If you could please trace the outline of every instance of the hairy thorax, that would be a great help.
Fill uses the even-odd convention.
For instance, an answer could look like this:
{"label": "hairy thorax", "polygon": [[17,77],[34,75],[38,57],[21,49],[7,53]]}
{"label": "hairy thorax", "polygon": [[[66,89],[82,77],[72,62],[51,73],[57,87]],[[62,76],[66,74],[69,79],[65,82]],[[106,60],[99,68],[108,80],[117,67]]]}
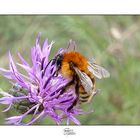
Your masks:
{"label": "hairy thorax", "polygon": [[71,68],[71,64],[75,67],[76,67],[81,71],[85,72],[87,71],[87,67],[88,63],[87,64],[87,59],[79,53],[77,52],[66,52],[68,53],[64,53],[63,58],[61,70],[61,73],[66,77],[68,77],[73,76],[74,72],[75,71]]}

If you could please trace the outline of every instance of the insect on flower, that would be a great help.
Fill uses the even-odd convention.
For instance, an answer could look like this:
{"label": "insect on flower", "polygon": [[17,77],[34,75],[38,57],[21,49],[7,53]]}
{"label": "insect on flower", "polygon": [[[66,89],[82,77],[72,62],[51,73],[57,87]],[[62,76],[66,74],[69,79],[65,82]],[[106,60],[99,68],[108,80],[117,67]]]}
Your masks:
{"label": "insect on flower", "polygon": [[63,91],[67,90],[71,85],[75,85],[75,90],[76,98],[72,105],[68,108],[68,110],[72,109],[77,103],[81,104],[90,102],[92,98],[92,97],[99,91],[95,89],[95,77],[100,78],[98,79],[106,78],[110,76],[109,72],[104,68],[100,66],[97,64],[96,63],[94,59],[88,60],[81,54],[80,53],[75,51],[75,46],[76,46],[74,41],[70,40],[68,47],[69,48],[67,49],[72,48],[74,49],[71,51],[67,50],[66,52],[59,54],[56,56],[56,60],[57,70],[55,74],[57,75],[60,72],[64,77],[69,78],[72,80],[64,87]]}
{"label": "insect on flower", "polygon": [[[9,68],[8,70],[0,68],[1,73],[12,82],[13,86],[8,92],[0,91],[0,92],[4,97],[0,98],[0,104],[4,104],[9,105],[3,112],[5,112],[14,107],[18,111],[20,112],[20,115],[10,117],[6,119],[6,123],[10,124],[19,125],[30,125],[34,123],[38,120],[42,120],[43,118],[50,117],[57,125],[66,120],[68,125],[70,121],[71,121],[78,125],[81,123],[76,118],[77,115],[87,114],[92,111],[85,112],[81,109],[80,104],[82,103],[89,102],[93,96],[99,91],[95,89],[95,77],[100,79],[104,77],[109,77],[109,72],[102,67],[98,65],[92,60],[88,60],[78,52],[68,50],[76,46],[72,40],[68,45],[69,49],[66,49],[60,48],[54,57],[49,61],[49,57],[53,43],[48,44],[48,40],[45,40],[42,49],[40,46],[40,33],[36,40],[35,46],[31,50],[31,64],[28,64],[26,60],[19,54],[18,55],[22,63],[17,63],[17,65],[24,69],[27,73],[27,75],[21,73],[17,68],[10,53],[9,54]],[[29,115],[31,115],[31,121],[24,123],[23,119]]]}

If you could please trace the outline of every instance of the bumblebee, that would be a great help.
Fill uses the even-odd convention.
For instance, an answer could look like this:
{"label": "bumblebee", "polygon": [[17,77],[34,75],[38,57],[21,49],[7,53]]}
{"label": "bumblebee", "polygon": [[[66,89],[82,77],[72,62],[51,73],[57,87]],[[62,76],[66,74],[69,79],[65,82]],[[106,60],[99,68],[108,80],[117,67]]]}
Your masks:
{"label": "bumblebee", "polygon": [[75,51],[75,42],[71,40],[69,43],[68,48],[74,48],[73,51],[67,51],[61,54],[57,55],[55,59],[56,61],[57,71],[56,69],[55,76],[57,76],[60,72],[64,77],[72,79],[64,88],[62,91],[62,95],[66,89],[72,85],[75,85],[76,97],[77,97],[73,104],[67,109],[70,110],[78,103],[81,104],[90,102],[92,98],[98,91],[95,87],[95,78],[102,79],[102,78],[106,78],[110,76],[109,72],[104,68],[97,64],[94,59],[89,60],[80,53]]}

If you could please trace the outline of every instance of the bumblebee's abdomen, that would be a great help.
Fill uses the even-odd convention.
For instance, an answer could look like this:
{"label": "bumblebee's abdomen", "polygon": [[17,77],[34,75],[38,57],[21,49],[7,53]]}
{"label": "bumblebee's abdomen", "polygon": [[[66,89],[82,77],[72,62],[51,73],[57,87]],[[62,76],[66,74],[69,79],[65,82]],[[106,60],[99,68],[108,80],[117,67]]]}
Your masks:
{"label": "bumblebee's abdomen", "polygon": [[[85,103],[87,103],[88,102],[90,97],[92,93],[87,93],[84,89],[82,85],[80,85],[79,90],[79,102],[80,104]],[[93,93],[95,90],[95,79],[93,78],[91,78],[93,85]]]}
{"label": "bumblebee's abdomen", "polygon": [[90,96],[87,92],[86,93],[82,85],[80,85],[79,88],[79,103],[82,103],[87,102]]}
{"label": "bumblebee's abdomen", "polygon": [[71,62],[73,65],[73,66],[77,67],[79,70],[85,72],[83,71],[87,71],[87,65],[88,67],[87,59],[78,52],[66,52],[68,53],[64,53],[63,58],[61,69],[61,73],[65,76],[68,77],[73,75],[74,71],[71,69],[70,64]]}
{"label": "bumblebee's abdomen", "polygon": [[88,102],[88,100],[90,96],[87,92],[80,92],[79,95],[80,95],[79,98],[79,103],[84,103]]}

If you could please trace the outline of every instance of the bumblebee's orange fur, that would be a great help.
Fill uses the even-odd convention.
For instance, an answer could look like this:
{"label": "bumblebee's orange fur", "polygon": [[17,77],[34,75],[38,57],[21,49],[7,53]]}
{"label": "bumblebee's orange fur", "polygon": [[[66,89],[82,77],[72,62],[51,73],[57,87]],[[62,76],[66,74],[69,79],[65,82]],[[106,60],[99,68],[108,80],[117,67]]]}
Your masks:
{"label": "bumblebee's orange fur", "polygon": [[62,76],[69,77],[73,75],[73,72],[70,68],[70,67],[69,63],[71,62],[81,71],[86,72],[87,70],[88,62],[87,64],[87,59],[78,52],[67,52],[63,54],[63,59],[61,69],[61,73],[64,75]]}

